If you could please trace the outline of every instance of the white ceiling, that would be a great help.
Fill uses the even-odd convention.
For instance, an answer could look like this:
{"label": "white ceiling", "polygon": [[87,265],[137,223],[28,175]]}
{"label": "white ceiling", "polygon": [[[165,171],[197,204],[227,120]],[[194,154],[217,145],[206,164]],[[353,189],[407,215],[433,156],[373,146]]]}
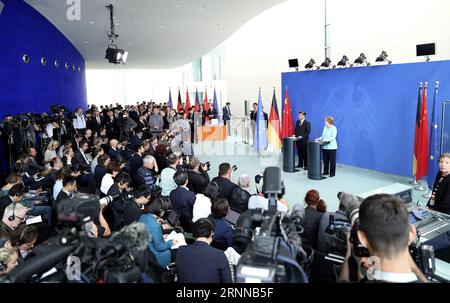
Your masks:
{"label": "white ceiling", "polygon": [[111,3],[115,9],[116,31],[120,36],[117,42],[118,47],[130,51],[126,68],[138,68],[161,69],[177,67],[197,59],[216,47],[248,21],[262,12],[286,0],[107,0],[79,0],[81,4],[81,20],[70,21],[67,17],[67,12],[71,5],[66,4],[78,1],[54,0],[25,0],[55,25],[77,48],[85,59],[88,68],[114,68],[114,64],[109,64],[104,58],[107,45],[107,32],[109,28],[109,11],[105,6]]}

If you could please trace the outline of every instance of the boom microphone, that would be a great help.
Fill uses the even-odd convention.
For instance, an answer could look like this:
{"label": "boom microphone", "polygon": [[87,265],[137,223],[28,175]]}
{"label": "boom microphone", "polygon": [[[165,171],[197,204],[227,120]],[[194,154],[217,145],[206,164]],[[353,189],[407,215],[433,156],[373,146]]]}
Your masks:
{"label": "boom microphone", "polygon": [[113,243],[123,247],[129,253],[134,256],[139,252],[146,249],[148,242],[151,238],[147,230],[146,226],[142,223],[137,223],[137,222],[124,227],[120,231],[113,234],[110,240]]}

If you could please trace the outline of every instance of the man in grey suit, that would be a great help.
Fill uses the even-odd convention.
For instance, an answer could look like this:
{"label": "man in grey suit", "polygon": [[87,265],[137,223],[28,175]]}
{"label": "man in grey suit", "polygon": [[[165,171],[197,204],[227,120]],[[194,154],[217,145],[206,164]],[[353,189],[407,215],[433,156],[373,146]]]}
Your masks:
{"label": "man in grey suit", "polygon": [[149,117],[149,121],[150,133],[154,135],[160,134],[163,130],[163,128],[164,124],[163,119],[159,114],[159,110],[156,106],[154,109],[153,107],[153,112],[151,116]]}

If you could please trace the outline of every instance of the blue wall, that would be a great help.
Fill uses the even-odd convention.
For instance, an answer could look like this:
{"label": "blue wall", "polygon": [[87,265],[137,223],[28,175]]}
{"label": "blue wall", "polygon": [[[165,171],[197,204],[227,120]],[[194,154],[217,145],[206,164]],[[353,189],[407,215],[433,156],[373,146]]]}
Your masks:
{"label": "blue wall", "polygon": [[335,124],[338,130],[338,144],[337,161],[343,164],[406,176],[412,176],[414,133],[418,88],[420,81],[429,83],[427,104],[429,117],[431,117],[435,80],[441,81],[437,101],[439,114],[441,114],[442,102],[450,99],[450,61],[432,62],[361,67],[341,69],[283,73],[282,78],[283,89],[287,85],[295,122],[299,110],[307,112],[307,118],[312,124],[312,138],[320,137],[323,129],[325,116],[332,115],[335,119]]}
{"label": "blue wall", "polygon": [[[66,106],[71,110],[77,107],[87,108],[85,69],[85,63],[83,57],[65,36],[43,16],[33,8],[21,0],[2,0],[5,6],[0,16],[0,51],[1,55],[0,70],[0,119],[3,119],[4,114],[16,114],[24,112],[33,112],[40,113],[49,111],[49,107],[54,104],[61,104]],[[28,54],[32,60],[26,65],[22,60],[23,54]],[[40,61],[43,56],[47,58],[47,63],[44,67]],[[55,59],[60,61],[60,67],[56,68],[54,64]],[[66,61],[70,66],[69,71],[64,68]],[[73,63],[77,67],[75,72],[72,68]],[[81,71],[77,71],[79,66]]]}

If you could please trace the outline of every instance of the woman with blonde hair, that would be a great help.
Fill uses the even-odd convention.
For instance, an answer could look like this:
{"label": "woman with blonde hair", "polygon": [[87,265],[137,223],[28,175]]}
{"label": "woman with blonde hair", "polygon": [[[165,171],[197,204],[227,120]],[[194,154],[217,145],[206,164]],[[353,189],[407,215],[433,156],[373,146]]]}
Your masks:
{"label": "woman with blonde hair", "polygon": [[51,140],[48,145],[47,148],[47,149],[44,154],[44,161],[45,165],[47,168],[51,168],[51,163],[50,165],[51,160],[57,157],[57,153],[56,151],[59,145],[59,142],[55,140]]}
{"label": "woman with blonde hair", "polygon": [[323,154],[324,170],[323,175],[328,175],[328,173],[330,177],[335,177],[336,163],[336,159],[337,143],[336,139],[337,135],[337,129],[334,125],[334,118],[331,116],[327,116],[325,119],[325,125],[323,129],[322,136],[318,139],[324,142],[322,146]]}

